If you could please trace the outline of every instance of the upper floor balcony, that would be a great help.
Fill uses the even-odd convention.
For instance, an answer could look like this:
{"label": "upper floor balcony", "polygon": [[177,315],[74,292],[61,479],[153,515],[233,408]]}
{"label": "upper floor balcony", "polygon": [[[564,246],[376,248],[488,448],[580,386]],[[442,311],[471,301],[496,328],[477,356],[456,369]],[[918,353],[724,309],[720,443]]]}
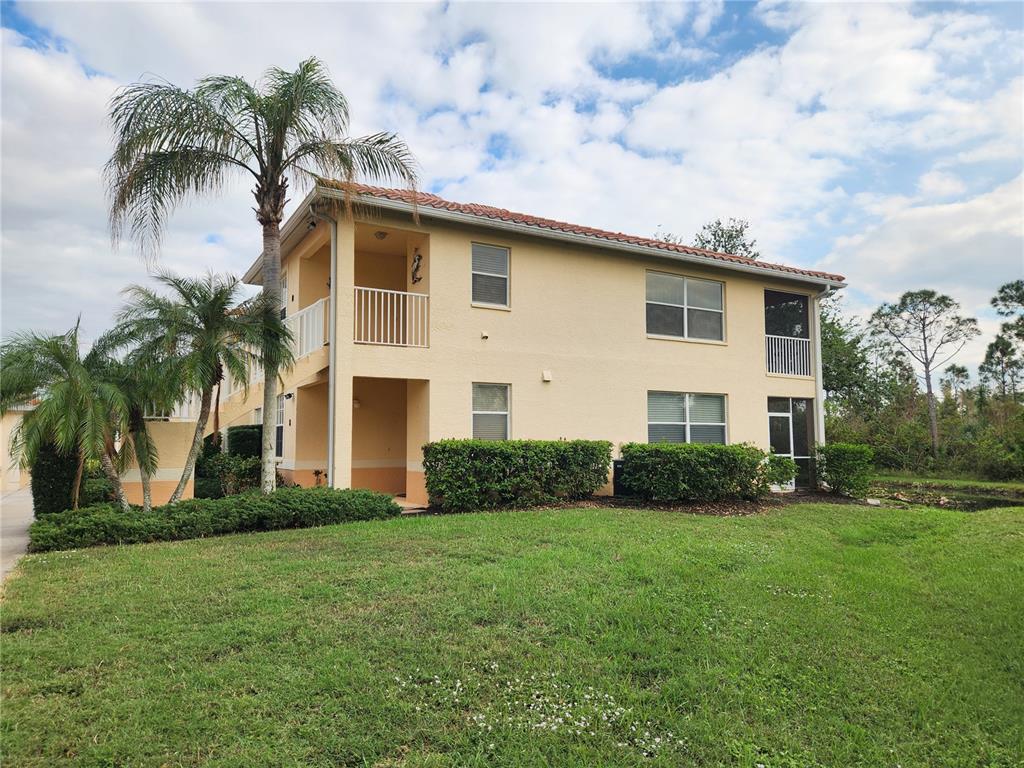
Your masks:
{"label": "upper floor balcony", "polygon": [[354,290],[354,318],[353,341],[358,344],[410,347],[429,347],[429,294],[356,286]]}
{"label": "upper floor balcony", "polygon": [[814,373],[813,356],[810,338],[809,309],[809,296],[778,291],[766,290],[764,295],[765,309],[765,337],[766,369],[769,374],[811,377]]}

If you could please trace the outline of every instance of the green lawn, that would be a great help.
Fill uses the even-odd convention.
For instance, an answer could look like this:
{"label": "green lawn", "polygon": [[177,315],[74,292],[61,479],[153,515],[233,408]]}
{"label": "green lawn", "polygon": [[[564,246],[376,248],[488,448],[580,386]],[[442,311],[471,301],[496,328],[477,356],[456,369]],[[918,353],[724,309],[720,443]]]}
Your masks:
{"label": "green lawn", "polygon": [[875,476],[875,483],[886,485],[919,485],[938,489],[969,490],[976,490],[980,492],[1008,492],[1015,496],[1024,497],[1024,482],[1008,481],[992,481],[979,479],[959,477],[925,476],[899,473],[883,473]]}
{"label": "green lawn", "polygon": [[1012,766],[1024,757],[1024,507],[965,514],[929,509],[891,510],[845,505],[801,505],[752,517],[718,518],[618,508],[426,517],[173,543],[28,556],[4,587],[2,750],[5,766],[404,766],[809,766]]}

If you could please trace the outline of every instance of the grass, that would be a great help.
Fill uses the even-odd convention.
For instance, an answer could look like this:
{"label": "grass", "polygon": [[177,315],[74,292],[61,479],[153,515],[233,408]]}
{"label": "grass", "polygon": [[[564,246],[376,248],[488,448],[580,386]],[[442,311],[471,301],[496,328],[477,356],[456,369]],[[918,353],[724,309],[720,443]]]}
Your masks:
{"label": "grass", "polygon": [[676,765],[807,766],[1018,766],[1024,754],[1024,507],[967,514],[933,509],[893,510],[839,505],[796,505],[754,517],[716,518],[618,508],[428,517],[172,543],[27,556],[4,588],[2,754],[11,766],[595,766]]}
{"label": "grass", "polygon": [[1024,498],[1024,482],[1014,481],[993,481],[961,477],[927,476],[908,473],[883,473],[875,476],[875,482],[879,484],[898,485],[917,485],[939,489],[991,491],[1009,491]]}

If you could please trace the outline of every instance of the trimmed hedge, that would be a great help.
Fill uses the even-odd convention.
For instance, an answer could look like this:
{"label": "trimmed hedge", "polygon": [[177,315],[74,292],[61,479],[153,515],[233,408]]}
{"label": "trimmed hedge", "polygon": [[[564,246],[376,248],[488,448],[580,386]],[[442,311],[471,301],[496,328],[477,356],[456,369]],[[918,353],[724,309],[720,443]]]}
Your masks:
{"label": "trimmed hedge", "polygon": [[37,456],[31,467],[31,489],[34,512],[36,516],[58,513],[72,508],[72,492],[77,471],[77,461],[75,456],[63,454],[52,444],[45,444],[40,446]]}
{"label": "trimmed hedge", "polygon": [[29,530],[29,552],[41,552],[103,545],[180,540],[234,533],[312,527],[347,522],[391,518],[399,515],[401,510],[388,495],[368,490],[343,490],[328,488],[285,488],[266,496],[253,493],[219,499],[193,499],[155,508],[147,515],[137,508],[127,513],[112,505],[102,505],[54,514],[32,524]]}
{"label": "trimmed hedge", "polygon": [[828,485],[832,493],[857,498],[864,498],[868,493],[874,469],[874,450],[867,445],[846,443],[833,443],[817,447],[817,470],[819,480]]}
{"label": "trimmed hedge", "polygon": [[228,454],[244,457],[261,457],[262,425],[240,425],[228,427],[226,445],[223,451]]}
{"label": "trimmed hedge", "polygon": [[581,440],[561,441],[522,440],[496,441],[454,439],[428,443],[423,449],[426,485],[430,504],[448,512],[456,512],[480,509],[522,508],[561,501],[587,498],[608,482],[611,448],[610,442]]}
{"label": "trimmed hedge", "polygon": [[104,477],[85,477],[82,482],[80,492],[79,503],[81,507],[88,506],[110,502],[114,501],[114,486],[108,478]]}
{"label": "trimmed hedge", "polygon": [[224,496],[223,488],[219,477],[201,477],[197,476],[194,480],[194,498],[201,499],[218,499]]}
{"label": "trimmed hedge", "polygon": [[756,499],[767,494],[773,484],[782,484],[794,479],[796,464],[784,457],[770,456],[752,445],[633,443],[622,446],[623,469],[622,483],[629,493],[647,501],[666,502],[711,502],[726,499]]}

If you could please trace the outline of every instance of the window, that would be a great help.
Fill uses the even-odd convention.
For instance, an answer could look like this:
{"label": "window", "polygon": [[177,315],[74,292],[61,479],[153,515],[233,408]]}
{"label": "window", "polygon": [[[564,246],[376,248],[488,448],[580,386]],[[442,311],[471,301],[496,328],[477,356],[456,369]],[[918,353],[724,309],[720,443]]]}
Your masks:
{"label": "window", "polygon": [[474,383],[472,394],[472,433],[474,439],[491,440],[504,440],[509,438],[509,404],[510,384],[500,384]]}
{"label": "window", "polygon": [[808,297],[805,295],[765,290],[765,335],[809,339],[808,304]]}
{"label": "window", "polygon": [[495,246],[472,243],[472,302],[498,306],[508,306],[509,249]]}
{"label": "window", "polygon": [[648,395],[648,441],[652,443],[662,442],[683,443],[726,443],[725,395],[650,391]]}
{"label": "window", "polygon": [[263,422],[262,412],[262,408],[255,408],[253,412],[252,423],[256,425],[261,425]]}
{"label": "window", "polygon": [[280,280],[281,301],[280,316],[281,319],[285,319],[287,315],[287,308],[289,299],[288,290],[287,273],[282,273]]}
{"label": "window", "polygon": [[277,396],[276,407],[275,456],[278,457],[283,457],[284,437],[285,409],[285,399],[283,394]]}
{"label": "window", "polygon": [[813,405],[812,399],[802,398],[768,397],[769,440],[770,448],[773,453],[793,458],[798,468],[795,485],[800,488],[813,487],[815,474],[814,459],[811,454],[814,443]]}
{"label": "window", "polygon": [[723,284],[715,281],[703,280],[656,272],[646,272],[646,312],[647,334],[691,339],[724,340],[724,317]]}

